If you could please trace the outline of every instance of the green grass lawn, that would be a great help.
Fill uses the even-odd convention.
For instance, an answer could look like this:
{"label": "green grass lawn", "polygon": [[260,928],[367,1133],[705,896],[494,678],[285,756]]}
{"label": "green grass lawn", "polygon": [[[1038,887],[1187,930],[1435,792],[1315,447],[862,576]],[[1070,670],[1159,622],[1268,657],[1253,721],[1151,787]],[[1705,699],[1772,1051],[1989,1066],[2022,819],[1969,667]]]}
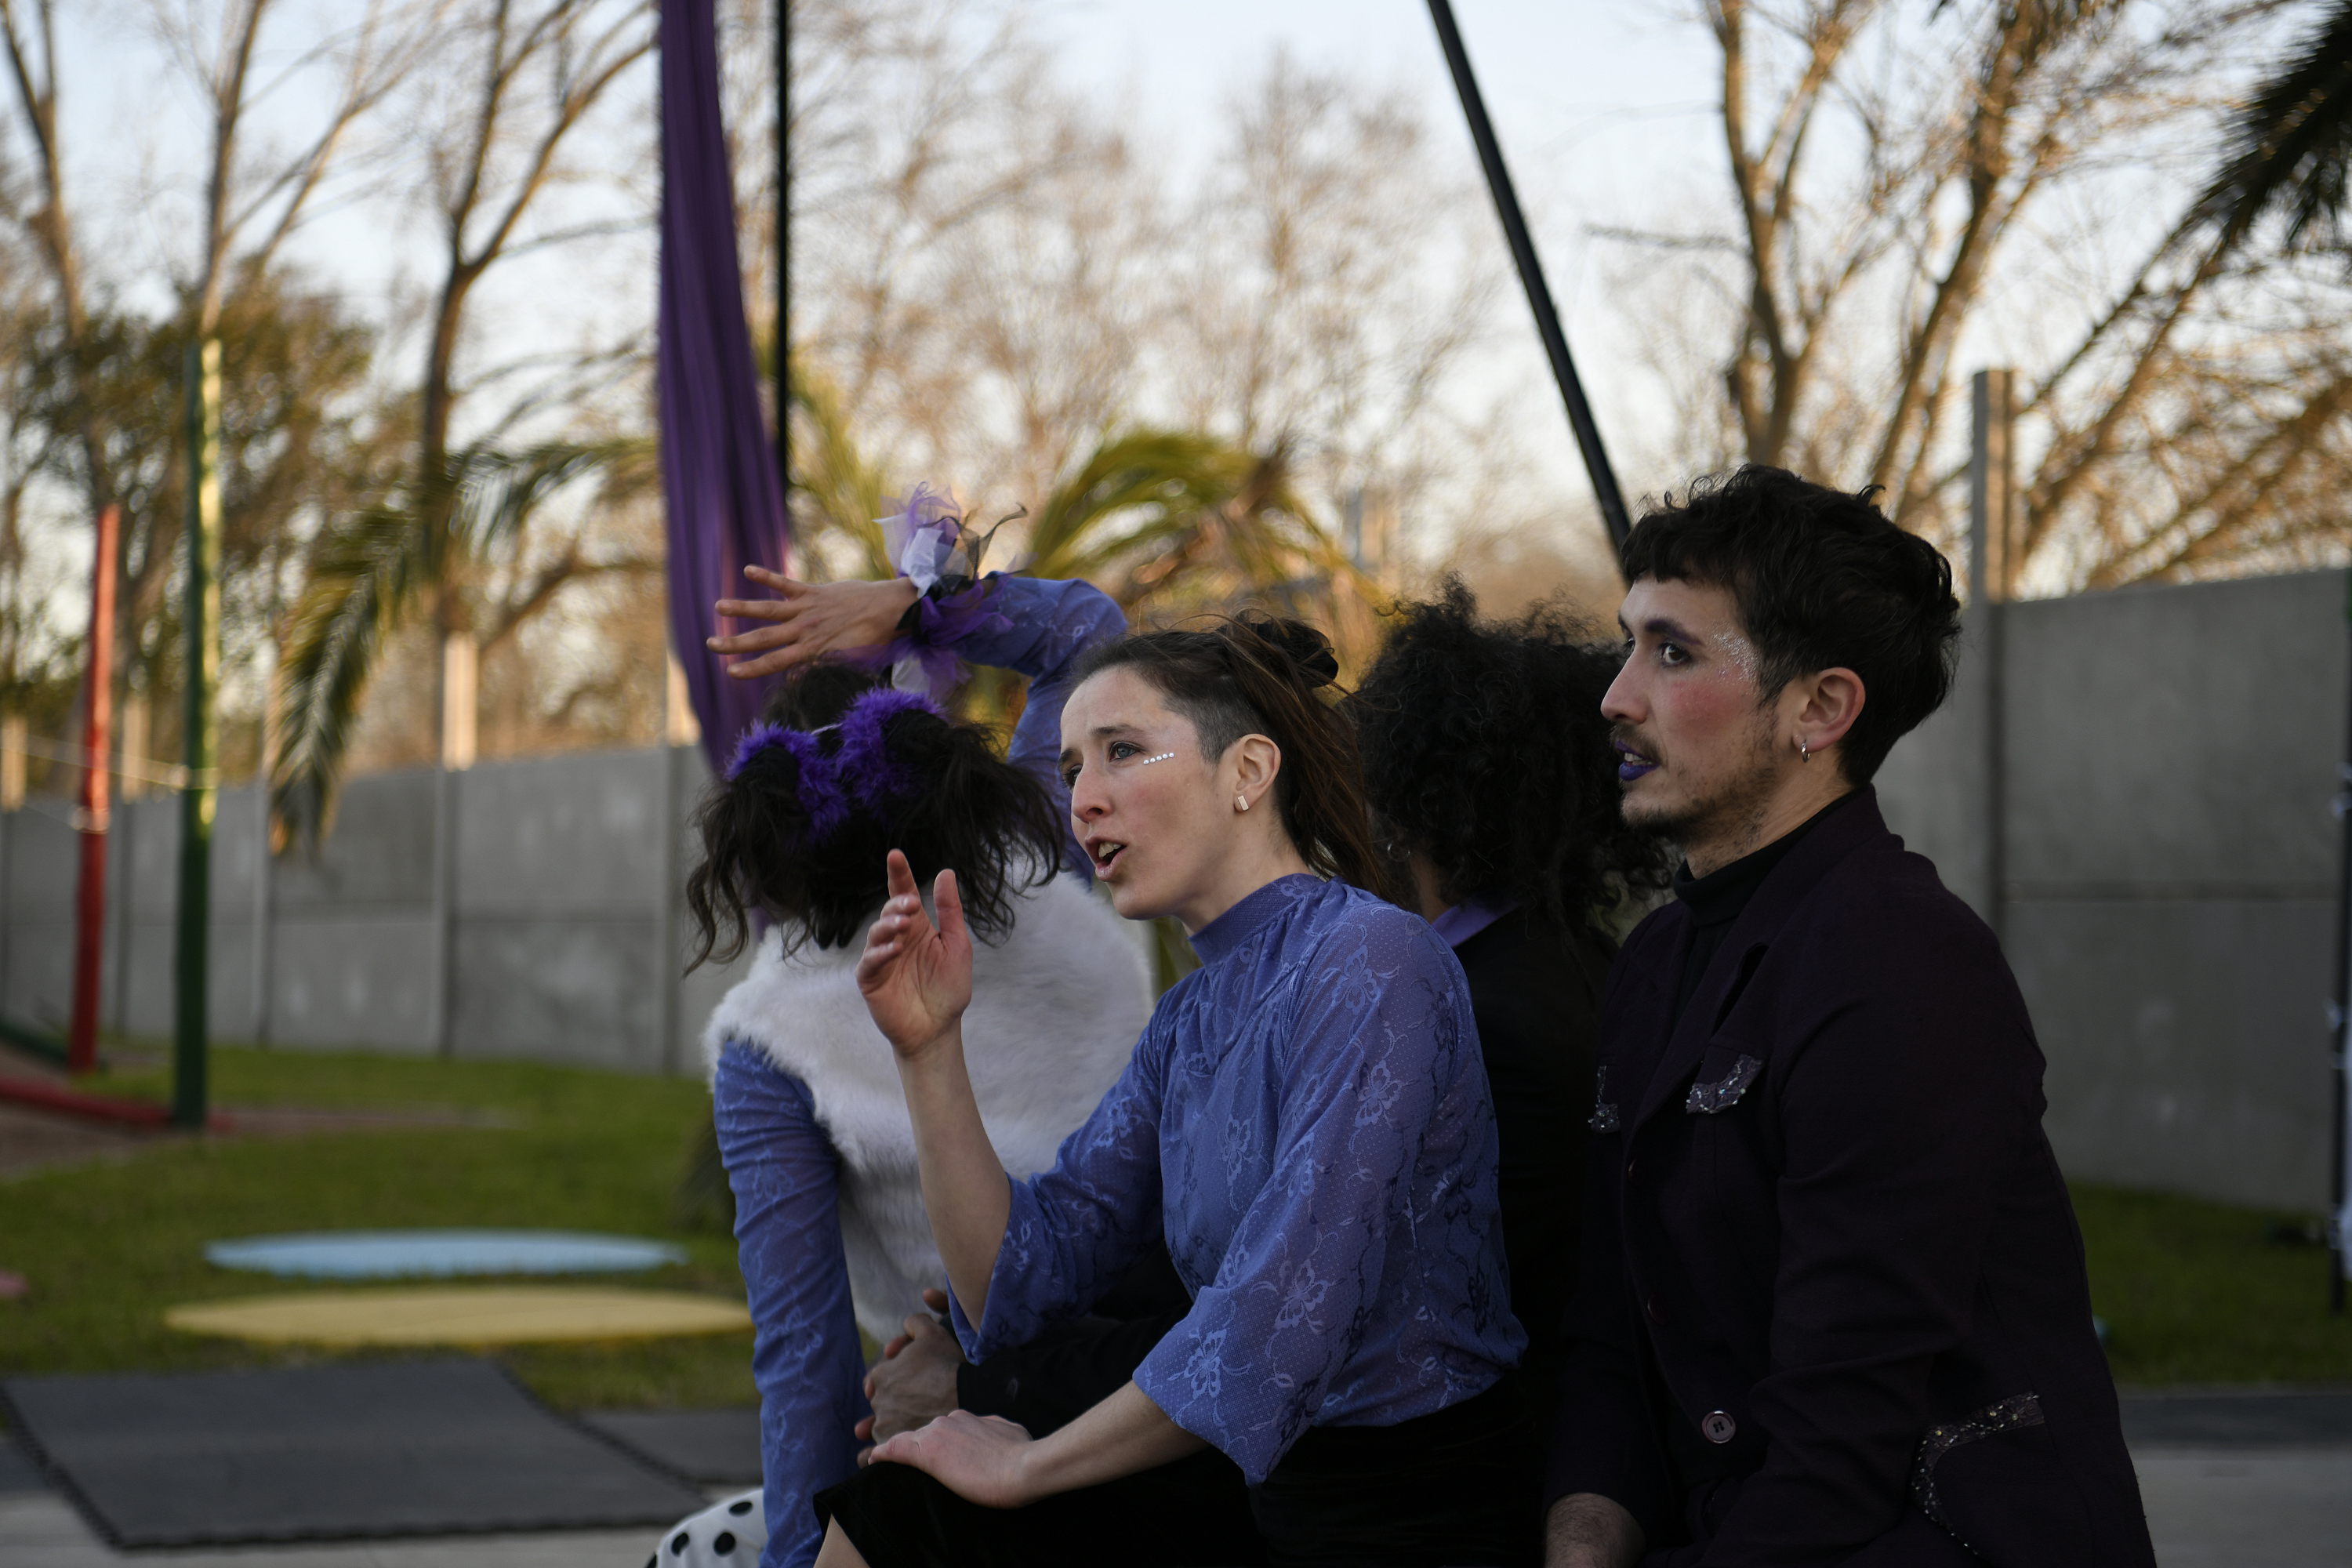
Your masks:
{"label": "green grass lawn", "polygon": [[[428,1109],[481,1113],[500,1125],[331,1131],[320,1135],[160,1142],[126,1160],[57,1167],[0,1183],[0,1266],[27,1276],[28,1298],[0,1303],[0,1373],[198,1368],[296,1363],[332,1353],[188,1335],[163,1326],[163,1310],[187,1301],[320,1287],[211,1267],[202,1249],[212,1239],[295,1230],[428,1226],[553,1227],[660,1237],[687,1248],[688,1264],[611,1280],[742,1299],[731,1237],[680,1229],[672,1196],[709,1100],[702,1083],[514,1063],[450,1063],[369,1056],[217,1048],[212,1059],[215,1104],[381,1110]],[[566,1408],[753,1403],[746,1333],[504,1350],[500,1357],[542,1396]],[[161,1072],[131,1072],[90,1080],[91,1090],[162,1098]]]}
{"label": "green grass lawn", "polygon": [[2086,1243],[2095,1310],[2107,1324],[2110,1363],[2123,1384],[2352,1382],[2352,1315],[2335,1317],[2327,1312],[2328,1254],[2315,1246],[2281,1246],[2271,1237],[2273,1229],[2299,1230],[2310,1216],[2246,1209],[2173,1196],[2078,1184],[2074,1195]]}
{"label": "green grass lawn", "polygon": [[[214,1056],[215,1098],[222,1105],[460,1110],[496,1119],[501,1125],[333,1132],[308,1137],[162,1142],[126,1160],[54,1169],[0,1182],[0,1266],[28,1277],[30,1297],[0,1303],[0,1373],[181,1369],[292,1363],[327,1354],[189,1335],[165,1328],[162,1312],[182,1302],[314,1287],[214,1268],[201,1256],[207,1240],[289,1230],[462,1226],[578,1228],[660,1237],[684,1246],[689,1263],[628,1281],[741,1298],[730,1238],[681,1228],[673,1194],[708,1102],[702,1084],[550,1067],[219,1048]],[[2326,1316],[2325,1254],[2269,1240],[2277,1215],[2165,1195],[2083,1186],[2075,1194],[2089,1249],[2095,1308],[2109,1325],[2112,1363],[2124,1384],[2352,1381],[2352,1321]],[[502,1359],[549,1401],[567,1408],[751,1404],[747,1334],[503,1351]],[[160,1071],[113,1073],[90,1088],[160,1098]]]}

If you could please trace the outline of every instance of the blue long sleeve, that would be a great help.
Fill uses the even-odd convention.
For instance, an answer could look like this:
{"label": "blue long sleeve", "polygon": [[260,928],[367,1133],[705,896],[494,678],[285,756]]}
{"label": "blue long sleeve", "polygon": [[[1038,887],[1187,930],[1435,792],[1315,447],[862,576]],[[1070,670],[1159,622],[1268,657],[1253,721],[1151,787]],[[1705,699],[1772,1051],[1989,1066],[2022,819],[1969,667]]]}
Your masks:
{"label": "blue long sleeve", "polygon": [[[1008,760],[1045,783],[1066,824],[1068,792],[1059,772],[1061,711],[1077,680],[1077,668],[1090,649],[1124,635],[1127,620],[1116,602],[1084,580],[1053,580],[991,574],[966,593],[988,595],[991,606],[1010,625],[980,627],[946,645],[966,663],[1011,670],[1030,678],[1025,708],[1010,739]],[[1065,864],[1074,873],[1090,877],[1092,868],[1083,850],[1066,834]]]}
{"label": "blue long sleeve", "polygon": [[765,1511],[770,1535],[761,1568],[809,1568],[823,1538],[811,1506],[815,1493],[855,1474],[855,1424],[869,1412],[862,1392],[863,1364],[836,1207],[840,1164],[804,1084],[741,1046],[730,1044],[721,1054],[714,1080],[714,1110],[721,1155],[736,1201],[739,1255],[755,1328],[753,1378],[761,1395],[761,1431]]}
{"label": "blue long sleeve", "polygon": [[1193,938],[1205,964],[1164,996],[1126,1073],[1042,1175],[1013,1184],[1009,1220],[980,1324],[956,1319],[973,1358],[1026,1341],[1088,1300],[1090,1291],[1161,1231],[1194,1306],[1144,1360],[1134,1381],[1173,1421],[1223,1450],[1256,1484],[1309,1426],[1391,1426],[1480,1394],[1517,1361],[1526,1339],[1512,1312],[1496,1205],[1498,1148],[1475,1029],[1458,963],[1427,925],[1365,892],[1296,875],[1256,891]]}

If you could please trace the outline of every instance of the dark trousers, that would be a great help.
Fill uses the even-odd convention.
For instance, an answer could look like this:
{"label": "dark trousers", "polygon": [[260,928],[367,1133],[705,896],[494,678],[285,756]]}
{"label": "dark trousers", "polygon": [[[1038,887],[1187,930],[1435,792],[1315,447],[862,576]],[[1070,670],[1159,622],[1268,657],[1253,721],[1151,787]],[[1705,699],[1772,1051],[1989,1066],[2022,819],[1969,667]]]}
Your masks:
{"label": "dark trousers", "polygon": [[1142,1568],[1518,1568],[1537,1561],[1539,1527],[1520,1452],[1518,1390],[1509,1380],[1460,1405],[1390,1427],[1316,1427],[1302,1436],[1262,1486],[1244,1489],[1237,1468],[1215,1452],[1017,1510],[992,1510],[968,1502],[920,1472],[904,1466],[876,1465],[815,1500],[820,1517],[838,1523],[872,1568],[1097,1568],[1110,1562]]}

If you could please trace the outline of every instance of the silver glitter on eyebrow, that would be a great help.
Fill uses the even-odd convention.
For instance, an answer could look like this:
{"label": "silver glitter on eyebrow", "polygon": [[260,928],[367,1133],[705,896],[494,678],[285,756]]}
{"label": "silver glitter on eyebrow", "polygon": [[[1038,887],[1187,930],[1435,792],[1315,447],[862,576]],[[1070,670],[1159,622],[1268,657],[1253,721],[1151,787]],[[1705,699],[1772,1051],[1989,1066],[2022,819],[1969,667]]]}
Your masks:
{"label": "silver glitter on eyebrow", "polygon": [[1174,758],[1178,754],[1171,751],[1149,757],[1140,760],[1138,765],[1147,765]]}

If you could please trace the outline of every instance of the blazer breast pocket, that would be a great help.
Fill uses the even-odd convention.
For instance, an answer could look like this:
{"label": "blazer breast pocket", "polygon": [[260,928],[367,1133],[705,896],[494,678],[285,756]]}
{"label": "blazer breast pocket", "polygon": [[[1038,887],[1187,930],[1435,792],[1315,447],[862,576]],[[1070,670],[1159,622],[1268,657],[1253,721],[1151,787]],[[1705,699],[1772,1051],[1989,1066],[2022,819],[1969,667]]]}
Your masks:
{"label": "blazer breast pocket", "polygon": [[1707,1045],[1684,1103],[1684,1110],[1690,1115],[1719,1115],[1736,1107],[1761,1076],[1764,1065],[1762,1058],[1731,1045]]}

